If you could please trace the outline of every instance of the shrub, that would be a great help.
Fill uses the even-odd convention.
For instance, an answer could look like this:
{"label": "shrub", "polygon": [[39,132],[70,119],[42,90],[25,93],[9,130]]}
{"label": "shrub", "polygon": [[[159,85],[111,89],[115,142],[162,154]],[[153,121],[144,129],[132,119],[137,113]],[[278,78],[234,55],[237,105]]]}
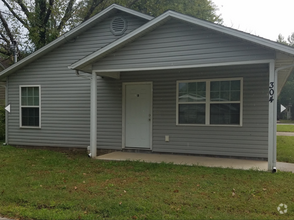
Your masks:
{"label": "shrub", "polygon": [[5,108],[1,106],[0,109],[0,140],[4,140],[5,138]]}

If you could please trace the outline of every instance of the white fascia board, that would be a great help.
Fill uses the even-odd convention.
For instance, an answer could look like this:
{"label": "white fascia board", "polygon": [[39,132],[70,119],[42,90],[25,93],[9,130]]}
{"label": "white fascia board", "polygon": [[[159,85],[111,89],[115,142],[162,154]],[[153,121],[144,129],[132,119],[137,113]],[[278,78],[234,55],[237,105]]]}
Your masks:
{"label": "white fascia board", "polygon": [[90,25],[93,23],[99,22],[99,21],[103,20],[105,16],[113,10],[119,10],[142,18],[148,20],[152,20],[153,18],[152,16],[146,15],[136,11],[124,7],[116,4],[112,4],[112,5],[97,14],[86,21],[82,23],[75,28],[64,34],[55,40],[36,51],[13,65],[4,70],[0,73],[0,79],[3,78],[26,65],[35,60],[46,54],[52,50],[58,47],[65,42],[69,40],[77,35],[82,32]]}
{"label": "white fascia board", "polygon": [[144,32],[153,27],[164,21],[165,19],[174,18],[207,28],[213,30],[233,36],[248,41],[276,50],[284,52],[290,54],[294,56],[294,48],[287,46],[259,37],[253,35],[220,25],[209,22],[178,13],[173,11],[168,11],[144,25],[127,35],[123,37],[101,49],[93,53],[73,64],[68,67],[70,69],[77,69],[82,67],[96,60],[97,61],[100,57],[114,49],[124,45],[130,40],[134,39]]}

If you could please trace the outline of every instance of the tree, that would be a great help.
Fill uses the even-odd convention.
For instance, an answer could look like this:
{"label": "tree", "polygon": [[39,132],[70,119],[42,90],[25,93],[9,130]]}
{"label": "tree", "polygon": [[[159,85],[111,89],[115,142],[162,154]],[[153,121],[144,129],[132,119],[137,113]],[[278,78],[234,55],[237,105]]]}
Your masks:
{"label": "tree", "polygon": [[83,1],[77,0],[1,0],[7,9],[3,12],[0,11],[0,57],[8,57],[12,55],[11,47],[13,41],[19,42],[17,50],[22,54],[30,53],[44,46],[57,38],[67,31],[73,28],[78,24],[85,21],[110,5],[114,3],[136,10],[149,15],[156,16],[162,13],[168,9],[174,10],[213,22],[221,23],[222,19],[217,14],[217,7],[209,0],[85,0]]}
{"label": "tree", "polygon": [[178,12],[186,14],[205,20],[218,23],[222,23],[222,19],[221,19],[220,15],[217,15],[217,6],[210,0],[131,0],[113,0],[109,1],[97,0],[88,0],[84,2],[82,9],[81,18],[84,21],[91,17],[100,11],[112,4],[115,3],[119,4],[128,8],[130,8],[155,17],[161,14],[167,10],[174,10]]}
{"label": "tree", "polygon": [[[282,89],[282,90],[278,98],[278,108],[279,110],[279,105],[281,104],[285,106],[292,105],[294,108],[294,72],[292,72],[288,78],[287,81]],[[290,46],[294,47],[294,32],[289,36],[288,37],[286,41],[284,37],[280,34],[278,37],[277,42]],[[294,119],[294,111],[292,108],[292,119]]]}
{"label": "tree", "polygon": [[287,40],[285,40],[285,37],[283,35],[279,34],[278,37],[277,42],[287,45],[294,47],[294,31],[292,34],[288,36]]}

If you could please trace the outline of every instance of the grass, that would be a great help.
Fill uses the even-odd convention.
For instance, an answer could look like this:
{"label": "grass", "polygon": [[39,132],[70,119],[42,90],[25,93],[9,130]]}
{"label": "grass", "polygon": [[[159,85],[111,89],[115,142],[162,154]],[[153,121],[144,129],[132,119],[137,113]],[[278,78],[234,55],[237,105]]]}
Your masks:
{"label": "grass", "polygon": [[277,125],[277,131],[280,132],[294,132],[294,125]]}
{"label": "grass", "polygon": [[[284,172],[272,173],[253,170],[248,171],[216,168],[209,168],[197,166],[181,166],[163,163],[155,164],[127,161],[123,162],[103,161],[89,159],[85,153],[75,152],[58,152],[43,150],[20,149],[9,146],[0,146],[0,215],[12,218],[29,219],[294,219],[294,190],[293,186],[294,174]],[[287,213],[283,215],[278,213],[277,207],[281,202],[288,205]]]}
{"label": "grass", "polygon": [[292,120],[286,120],[282,119],[278,121],[280,121],[280,123],[292,123],[293,125],[294,121]]}
{"label": "grass", "polygon": [[277,136],[277,160],[281,162],[285,162],[294,163],[294,137],[292,136]]}

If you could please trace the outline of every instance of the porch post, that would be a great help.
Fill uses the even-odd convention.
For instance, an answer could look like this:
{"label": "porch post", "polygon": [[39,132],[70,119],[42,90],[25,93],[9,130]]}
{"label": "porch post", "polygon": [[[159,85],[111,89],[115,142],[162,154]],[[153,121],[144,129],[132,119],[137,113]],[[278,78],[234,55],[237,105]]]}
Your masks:
{"label": "porch post", "polygon": [[90,149],[91,157],[94,158],[97,156],[97,76],[95,72],[93,70],[91,80],[91,98],[90,103],[91,101],[90,114]]}
{"label": "porch post", "polygon": [[274,173],[276,170],[276,133],[277,127],[276,129],[277,123],[276,125],[277,119],[277,74],[275,74],[275,62],[271,61],[269,65],[269,98],[268,119],[268,171],[272,170]]}

